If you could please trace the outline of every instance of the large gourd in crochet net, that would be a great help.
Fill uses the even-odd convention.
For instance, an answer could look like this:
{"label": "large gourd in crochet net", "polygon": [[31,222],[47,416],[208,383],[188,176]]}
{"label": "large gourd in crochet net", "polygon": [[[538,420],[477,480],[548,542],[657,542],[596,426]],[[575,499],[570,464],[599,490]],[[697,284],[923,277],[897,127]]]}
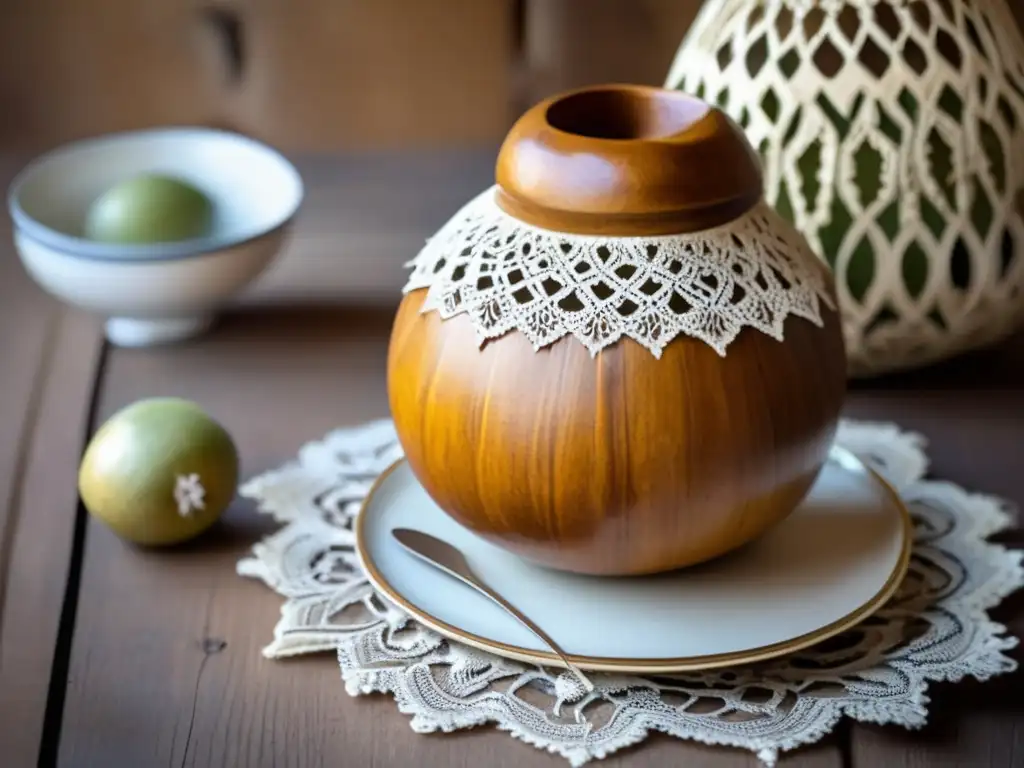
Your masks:
{"label": "large gourd in crochet net", "polygon": [[715,102],[741,125],[764,161],[766,200],[798,227],[835,272],[851,375],[867,376],[923,365],[999,341],[1019,326],[1024,310],[1024,40],[1005,0],[708,0],[681,46],[665,84]]}

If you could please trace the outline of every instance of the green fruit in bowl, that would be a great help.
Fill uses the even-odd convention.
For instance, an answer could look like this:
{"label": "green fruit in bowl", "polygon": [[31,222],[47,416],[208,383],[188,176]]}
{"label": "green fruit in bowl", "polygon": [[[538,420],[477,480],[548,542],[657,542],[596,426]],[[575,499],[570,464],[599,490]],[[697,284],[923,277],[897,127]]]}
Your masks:
{"label": "green fruit in bowl", "polygon": [[86,237],[96,241],[126,244],[138,244],[179,241],[200,237],[208,233],[212,223],[213,206],[209,197],[194,186],[176,178],[154,174],[143,174],[116,184],[94,201],[87,212],[84,230]]}
{"label": "green fruit in bowl", "polygon": [[102,425],[88,445],[79,470],[79,492],[86,509],[124,539],[146,546],[171,545],[191,539],[209,528],[225,511],[236,494],[240,461],[234,442],[225,429],[193,402],[174,398],[153,398],[137,402],[118,412]]}

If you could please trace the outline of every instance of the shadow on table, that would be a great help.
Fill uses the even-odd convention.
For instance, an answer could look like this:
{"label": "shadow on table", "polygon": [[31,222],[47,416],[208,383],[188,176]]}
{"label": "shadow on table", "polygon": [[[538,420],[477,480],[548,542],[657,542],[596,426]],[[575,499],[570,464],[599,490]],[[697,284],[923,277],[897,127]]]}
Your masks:
{"label": "shadow on table", "polygon": [[915,370],[868,379],[851,381],[850,391],[868,393],[878,390],[892,391],[921,390],[976,390],[989,391],[993,390],[1024,389],[1024,331],[996,346],[963,354],[955,358]]}
{"label": "shadow on table", "polygon": [[252,546],[284,526],[270,516],[256,512],[249,500],[241,499],[235,501],[222,517],[208,529],[196,538],[176,545],[162,547],[151,552],[147,549],[147,555],[158,556],[163,555],[172,556],[188,553],[196,555],[216,555],[228,553],[235,554],[241,557],[248,553]]}

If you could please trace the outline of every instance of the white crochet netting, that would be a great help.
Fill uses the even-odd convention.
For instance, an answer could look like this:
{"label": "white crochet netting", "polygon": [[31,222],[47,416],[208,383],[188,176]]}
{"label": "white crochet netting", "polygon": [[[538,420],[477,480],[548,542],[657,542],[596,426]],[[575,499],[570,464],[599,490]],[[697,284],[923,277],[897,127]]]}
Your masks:
{"label": "white crochet netting", "polygon": [[852,375],[870,375],[928,363],[1003,338],[1024,318],[1024,106],[1024,40],[1005,0],[707,0],[680,48],[665,83],[717,104],[741,124],[764,161],[766,199],[804,234],[812,246],[834,268]]}
{"label": "white crochet netting", "polygon": [[931,681],[956,681],[966,676],[983,679],[1015,669],[1015,663],[1004,652],[1018,644],[987,612],[1024,583],[1023,555],[986,540],[1011,524],[1011,510],[998,498],[972,493],[949,482],[925,479],[927,464],[923,439],[889,424],[843,422],[837,440],[887,477],[908,504],[915,522],[915,541],[910,572],[892,602],[857,628],[819,646],[773,662],[715,672],[649,677],[594,674],[595,692],[585,695],[571,675],[503,659],[448,641],[385,602],[366,581],[354,550],[353,520],[374,478],[402,454],[391,422],[383,421],[333,433],[302,448],[296,461],[249,481],[241,491],[285,526],[254,547],[253,556],[238,563],[239,574],[260,579],[285,598],[280,620],[264,653],[269,658],[336,650],[347,691],[354,696],[378,692],[392,695],[417,732],[451,731],[490,723],[535,746],[563,755],[574,767],[644,740],[651,731],[754,751],[768,764],[781,752],[822,739],[842,717],[915,728],[926,721],[929,702],[926,690]]}
{"label": "white crochet netting", "polygon": [[785,319],[792,314],[822,325],[819,301],[835,309],[829,276],[819,267],[804,238],[768,206],[762,203],[736,221],[715,229],[684,235],[636,237],[601,237],[567,234],[531,226],[505,213],[495,202],[495,187],[491,187],[469,202],[433,236],[410,264],[414,268],[403,291],[429,289],[421,311],[438,311],[444,320],[464,312],[472,319],[480,343],[517,329],[538,349],[572,333],[593,355],[624,337],[632,338],[659,358],[664,347],[680,333],[701,339],[721,354],[744,326],[751,326],[781,341]]}

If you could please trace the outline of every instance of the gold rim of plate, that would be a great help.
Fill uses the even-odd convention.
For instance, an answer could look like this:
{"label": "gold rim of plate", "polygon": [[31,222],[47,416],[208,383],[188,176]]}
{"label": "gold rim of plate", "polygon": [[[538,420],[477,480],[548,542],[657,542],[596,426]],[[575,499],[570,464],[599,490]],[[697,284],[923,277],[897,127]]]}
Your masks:
{"label": "gold rim of plate", "polygon": [[[913,544],[911,516],[903,500],[892,485],[849,450],[833,445],[832,455],[841,455],[844,462],[856,464],[884,490],[901,516],[902,522],[902,549],[894,569],[880,590],[870,599],[852,612],[818,629],[783,642],[729,653],[689,657],[651,659],[565,655],[575,666],[590,671],[628,673],[666,673],[687,672],[761,662],[808,648],[852,628],[876,612],[895,594],[908,570]],[[378,571],[367,550],[363,530],[366,510],[380,486],[407,459],[403,457],[395,461],[375,480],[362,504],[354,526],[357,554],[369,581],[384,597],[426,626],[444,636],[498,656],[529,663],[562,667],[562,662],[555,654],[511,645],[475,635],[440,620],[414,605],[397,592]]]}

